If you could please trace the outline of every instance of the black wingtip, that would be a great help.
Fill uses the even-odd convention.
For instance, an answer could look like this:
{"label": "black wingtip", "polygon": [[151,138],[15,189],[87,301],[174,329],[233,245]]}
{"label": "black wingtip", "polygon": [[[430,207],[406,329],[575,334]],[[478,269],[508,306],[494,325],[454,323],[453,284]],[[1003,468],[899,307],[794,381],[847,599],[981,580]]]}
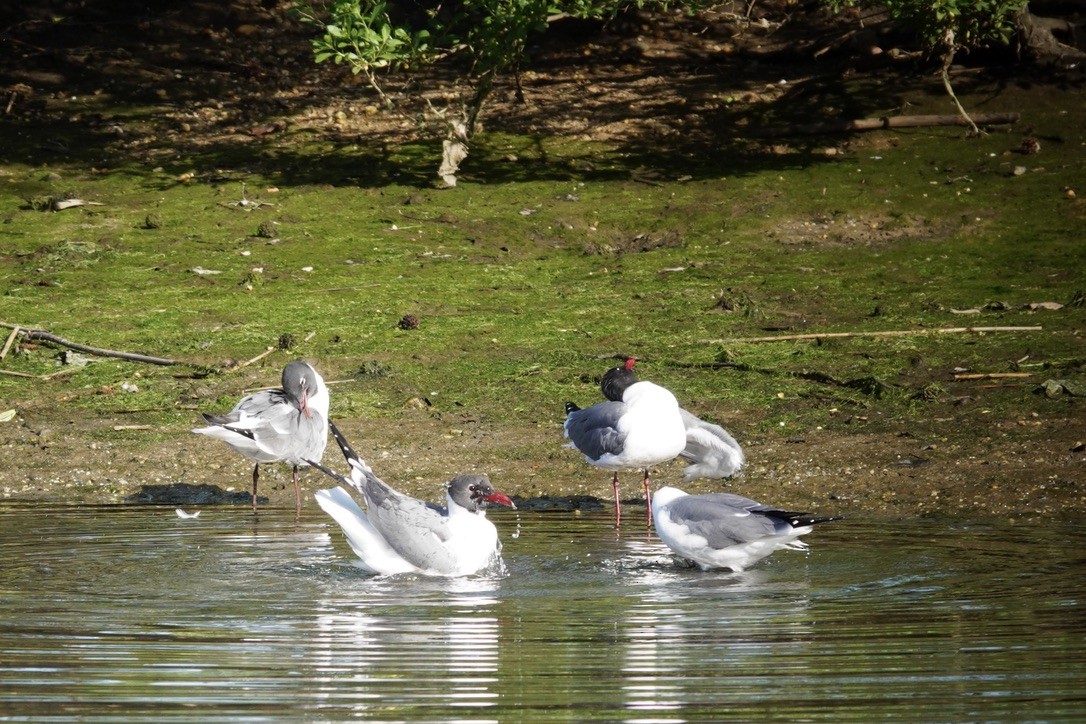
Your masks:
{"label": "black wingtip", "polygon": [[789,515],[789,522],[794,527],[800,527],[811,526],[834,521],[842,520],[842,516],[812,516],[805,513],[797,513]]}
{"label": "black wingtip", "polygon": [[565,409],[567,416],[572,413],[580,410],[581,408],[576,405],[575,403],[571,402],[565,402]]}
{"label": "black wingtip", "polygon": [[224,424],[219,426],[244,437],[254,440],[256,439],[256,435],[254,431],[250,429],[238,428],[233,427],[227,424]]}
{"label": "black wingtip", "polygon": [[332,421],[329,421],[329,426],[333,436],[348,462],[355,461],[360,461],[359,457],[353,450],[345,438]]}
{"label": "black wingtip", "polygon": [[330,477],[344,484],[351,485],[350,481],[343,476],[326,467],[320,463],[307,459],[305,459],[306,464],[319,470]]}

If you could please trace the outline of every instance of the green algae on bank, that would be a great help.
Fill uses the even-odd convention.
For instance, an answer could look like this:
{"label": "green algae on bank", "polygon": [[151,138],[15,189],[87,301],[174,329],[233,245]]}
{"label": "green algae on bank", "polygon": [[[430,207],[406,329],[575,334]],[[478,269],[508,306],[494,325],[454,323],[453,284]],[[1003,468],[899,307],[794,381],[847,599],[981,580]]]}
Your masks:
{"label": "green algae on bank", "polygon": [[[686,406],[730,428],[747,448],[752,465],[737,485],[747,494],[783,504],[912,512],[971,506],[991,511],[1083,509],[1081,399],[1035,392],[1049,378],[1083,382],[1086,152],[1080,93],[1041,85],[1025,88],[980,80],[962,95],[1025,111],[1024,125],[966,140],[959,129],[934,128],[768,144],[750,138],[688,139],[638,150],[628,141],[507,131],[482,134],[458,188],[440,191],[427,187],[430,148],[418,140],[389,145],[383,114],[372,119],[380,144],[331,142],[312,121],[265,140],[161,134],[166,108],[105,95],[81,99],[83,114],[99,113],[130,130],[120,141],[70,117],[71,100],[53,99],[46,120],[12,122],[0,143],[1,321],[49,330],[82,343],[185,360],[191,365],[162,369],[102,358],[50,382],[0,375],[0,398],[19,415],[0,427],[6,495],[118,499],[142,483],[205,482],[244,487],[242,463],[187,434],[200,412],[220,409],[247,389],[274,384],[285,359],[312,358],[332,386],[332,414],[390,478],[423,495],[456,471],[486,470],[519,496],[601,494],[607,483],[561,442],[562,403],[597,401],[596,380],[618,355],[638,355],[642,375],[673,388]],[[962,326],[1041,327],[1039,331],[752,342],[726,341],[777,334],[922,330]],[[37,376],[60,370],[56,347],[23,344],[3,359],[3,369]],[[905,96],[919,111],[943,102],[920,82],[879,97]],[[49,212],[33,199],[72,197],[102,204]],[[1042,141],[1040,154],[1018,152],[1025,129]],[[230,371],[270,347],[277,349],[258,363]],[[44,133],[67,153],[32,142]],[[1029,375],[967,379],[962,373]],[[402,329],[404,315],[417,317],[418,327]]]}

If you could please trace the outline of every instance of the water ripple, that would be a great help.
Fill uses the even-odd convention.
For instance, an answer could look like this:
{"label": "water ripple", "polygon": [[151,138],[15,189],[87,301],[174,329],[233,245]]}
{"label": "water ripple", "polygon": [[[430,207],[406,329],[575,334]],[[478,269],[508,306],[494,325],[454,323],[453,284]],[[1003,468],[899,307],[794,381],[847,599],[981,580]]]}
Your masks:
{"label": "water ripple", "polygon": [[1037,525],[927,520],[850,522],[826,526],[809,537],[811,552],[781,551],[746,573],[706,572],[678,566],[666,548],[635,525],[616,534],[605,515],[495,514],[505,544],[503,571],[464,579],[371,576],[350,564],[352,555],[335,528],[315,510],[295,524],[292,511],[265,511],[256,520],[245,509],[210,508],[197,519],[178,520],[171,509],[125,506],[80,508],[10,504],[0,509],[0,717],[46,721],[138,719],[171,722],[364,719],[445,721],[578,720],[668,721],[785,718],[824,720],[1075,721],[1084,713],[1086,642],[1084,536],[1073,522]]}

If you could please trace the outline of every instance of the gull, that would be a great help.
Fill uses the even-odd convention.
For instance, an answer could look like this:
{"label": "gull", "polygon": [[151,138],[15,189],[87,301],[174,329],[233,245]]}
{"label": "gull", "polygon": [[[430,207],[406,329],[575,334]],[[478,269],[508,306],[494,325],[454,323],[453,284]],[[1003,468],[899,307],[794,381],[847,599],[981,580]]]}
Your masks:
{"label": "gull", "polygon": [[487,506],[494,504],[515,508],[511,498],[494,489],[486,475],[458,475],[448,482],[446,488],[447,506],[440,507],[398,492],[375,475],[372,470],[352,449],[335,425],[331,424],[331,432],[351,468],[350,477],[344,477],[315,461],[309,461],[312,466],[358,492],[366,503],[366,511],[362,510],[343,486],[316,492],[317,503],[340,525],[362,569],[381,575],[416,573],[437,576],[465,576],[487,569],[499,561],[501,549],[496,528],[486,517]]}
{"label": "gull", "polygon": [[638,380],[632,373],[634,358],[629,358],[624,366],[609,370],[604,376],[601,386],[608,400],[583,409],[571,402],[566,403],[565,435],[571,442],[567,444],[582,452],[589,464],[614,472],[612,481],[616,508],[616,529],[621,523],[618,475],[619,470],[640,469],[644,470],[643,483],[647,503],[650,497],[649,480],[650,467],[672,460],[685,449],[687,436],[679,406],[673,394],[664,388],[651,382]]}
{"label": "gull", "polygon": [[[687,443],[680,456],[693,463],[684,468],[684,481],[689,482],[699,478],[728,478],[738,474],[746,462],[745,455],[741,447],[734,437],[720,426],[703,420],[681,407],[680,412],[686,431]],[[637,358],[627,357],[623,366],[610,369],[601,381],[601,390],[606,398],[613,401],[621,399],[621,391],[638,380],[633,371]]]}
{"label": "gull", "polygon": [[296,515],[300,515],[301,499],[298,469],[322,458],[327,443],[329,402],[329,392],[322,378],[310,364],[299,360],[288,363],[282,373],[282,388],[260,391],[242,398],[229,413],[221,415],[201,414],[208,426],[193,431],[222,441],[254,463],[252,478],[252,503],[254,515],[257,508],[257,492],[260,463],[285,462],[293,466],[293,480],[296,496]]}
{"label": "gull", "polygon": [[690,495],[677,488],[666,486],[656,491],[652,499],[651,508],[657,534],[666,545],[681,558],[693,562],[703,570],[726,569],[739,572],[780,549],[806,550],[809,546],[798,538],[812,532],[815,525],[840,518],[812,516],[806,513],[782,511],[736,494],[724,493]]}

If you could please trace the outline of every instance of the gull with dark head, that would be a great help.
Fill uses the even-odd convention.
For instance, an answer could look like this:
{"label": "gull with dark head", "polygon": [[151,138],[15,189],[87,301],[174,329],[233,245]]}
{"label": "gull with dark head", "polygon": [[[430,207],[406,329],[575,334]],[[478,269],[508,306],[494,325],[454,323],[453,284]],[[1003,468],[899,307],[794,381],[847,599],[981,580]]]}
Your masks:
{"label": "gull with dark head", "polygon": [[616,510],[616,527],[620,526],[621,518],[618,475],[619,470],[643,469],[643,483],[647,503],[649,499],[649,472],[651,467],[668,461],[679,455],[686,447],[686,431],[677,401],[671,392],[651,382],[638,381],[632,370],[635,359],[629,358],[623,366],[614,368],[606,372],[600,384],[608,400],[583,409],[570,402],[566,403],[565,435],[570,441],[569,445],[583,453],[590,464],[614,472],[612,480]]}
{"label": "gull with dark head", "polygon": [[288,363],[281,374],[282,388],[258,391],[241,399],[230,412],[220,415],[201,414],[208,426],[192,431],[222,441],[254,463],[252,478],[252,506],[255,514],[257,506],[257,492],[260,464],[285,462],[293,466],[293,480],[296,496],[296,514],[300,514],[301,499],[298,469],[307,466],[310,460],[320,462],[327,443],[329,403],[329,393],[324,381],[312,365],[300,360]]}
{"label": "gull with dark head", "polygon": [[[701,419],[681,407],[680,412],[686,432],[687,443],[680,456],[692,463],[684,469],[684,481],[688,482],[700,478],[727,478],[738,474],[746,462],[743,450],[733,436],[720,426]],[[621,391],[638,380],[632,369],[638,358],[627,357],[623,366],[608,371],[601,382],[601,391],[608,400],[621,401]]]}
{"label": "gull with dark head", "polygon": [[313,460],[312,465],[357,492],[367,504],[364,512],[344,487],[321,490],[315,494],[318,504],[339,524],[358,559],[357,565],[376,574],[418,573],[437,576],[466,576],[488,568],[500,560],[500,548],[496,527],[485,517],[486,509],[492,504],[515,508],[510,498],[494,489],[486,475],[458,475],[446,485],[446,507],[440,507],[400,493],[376,476],[371,469],[353,450],[333,423],[331,430],[351,469],[349,477],[341,476]]}

